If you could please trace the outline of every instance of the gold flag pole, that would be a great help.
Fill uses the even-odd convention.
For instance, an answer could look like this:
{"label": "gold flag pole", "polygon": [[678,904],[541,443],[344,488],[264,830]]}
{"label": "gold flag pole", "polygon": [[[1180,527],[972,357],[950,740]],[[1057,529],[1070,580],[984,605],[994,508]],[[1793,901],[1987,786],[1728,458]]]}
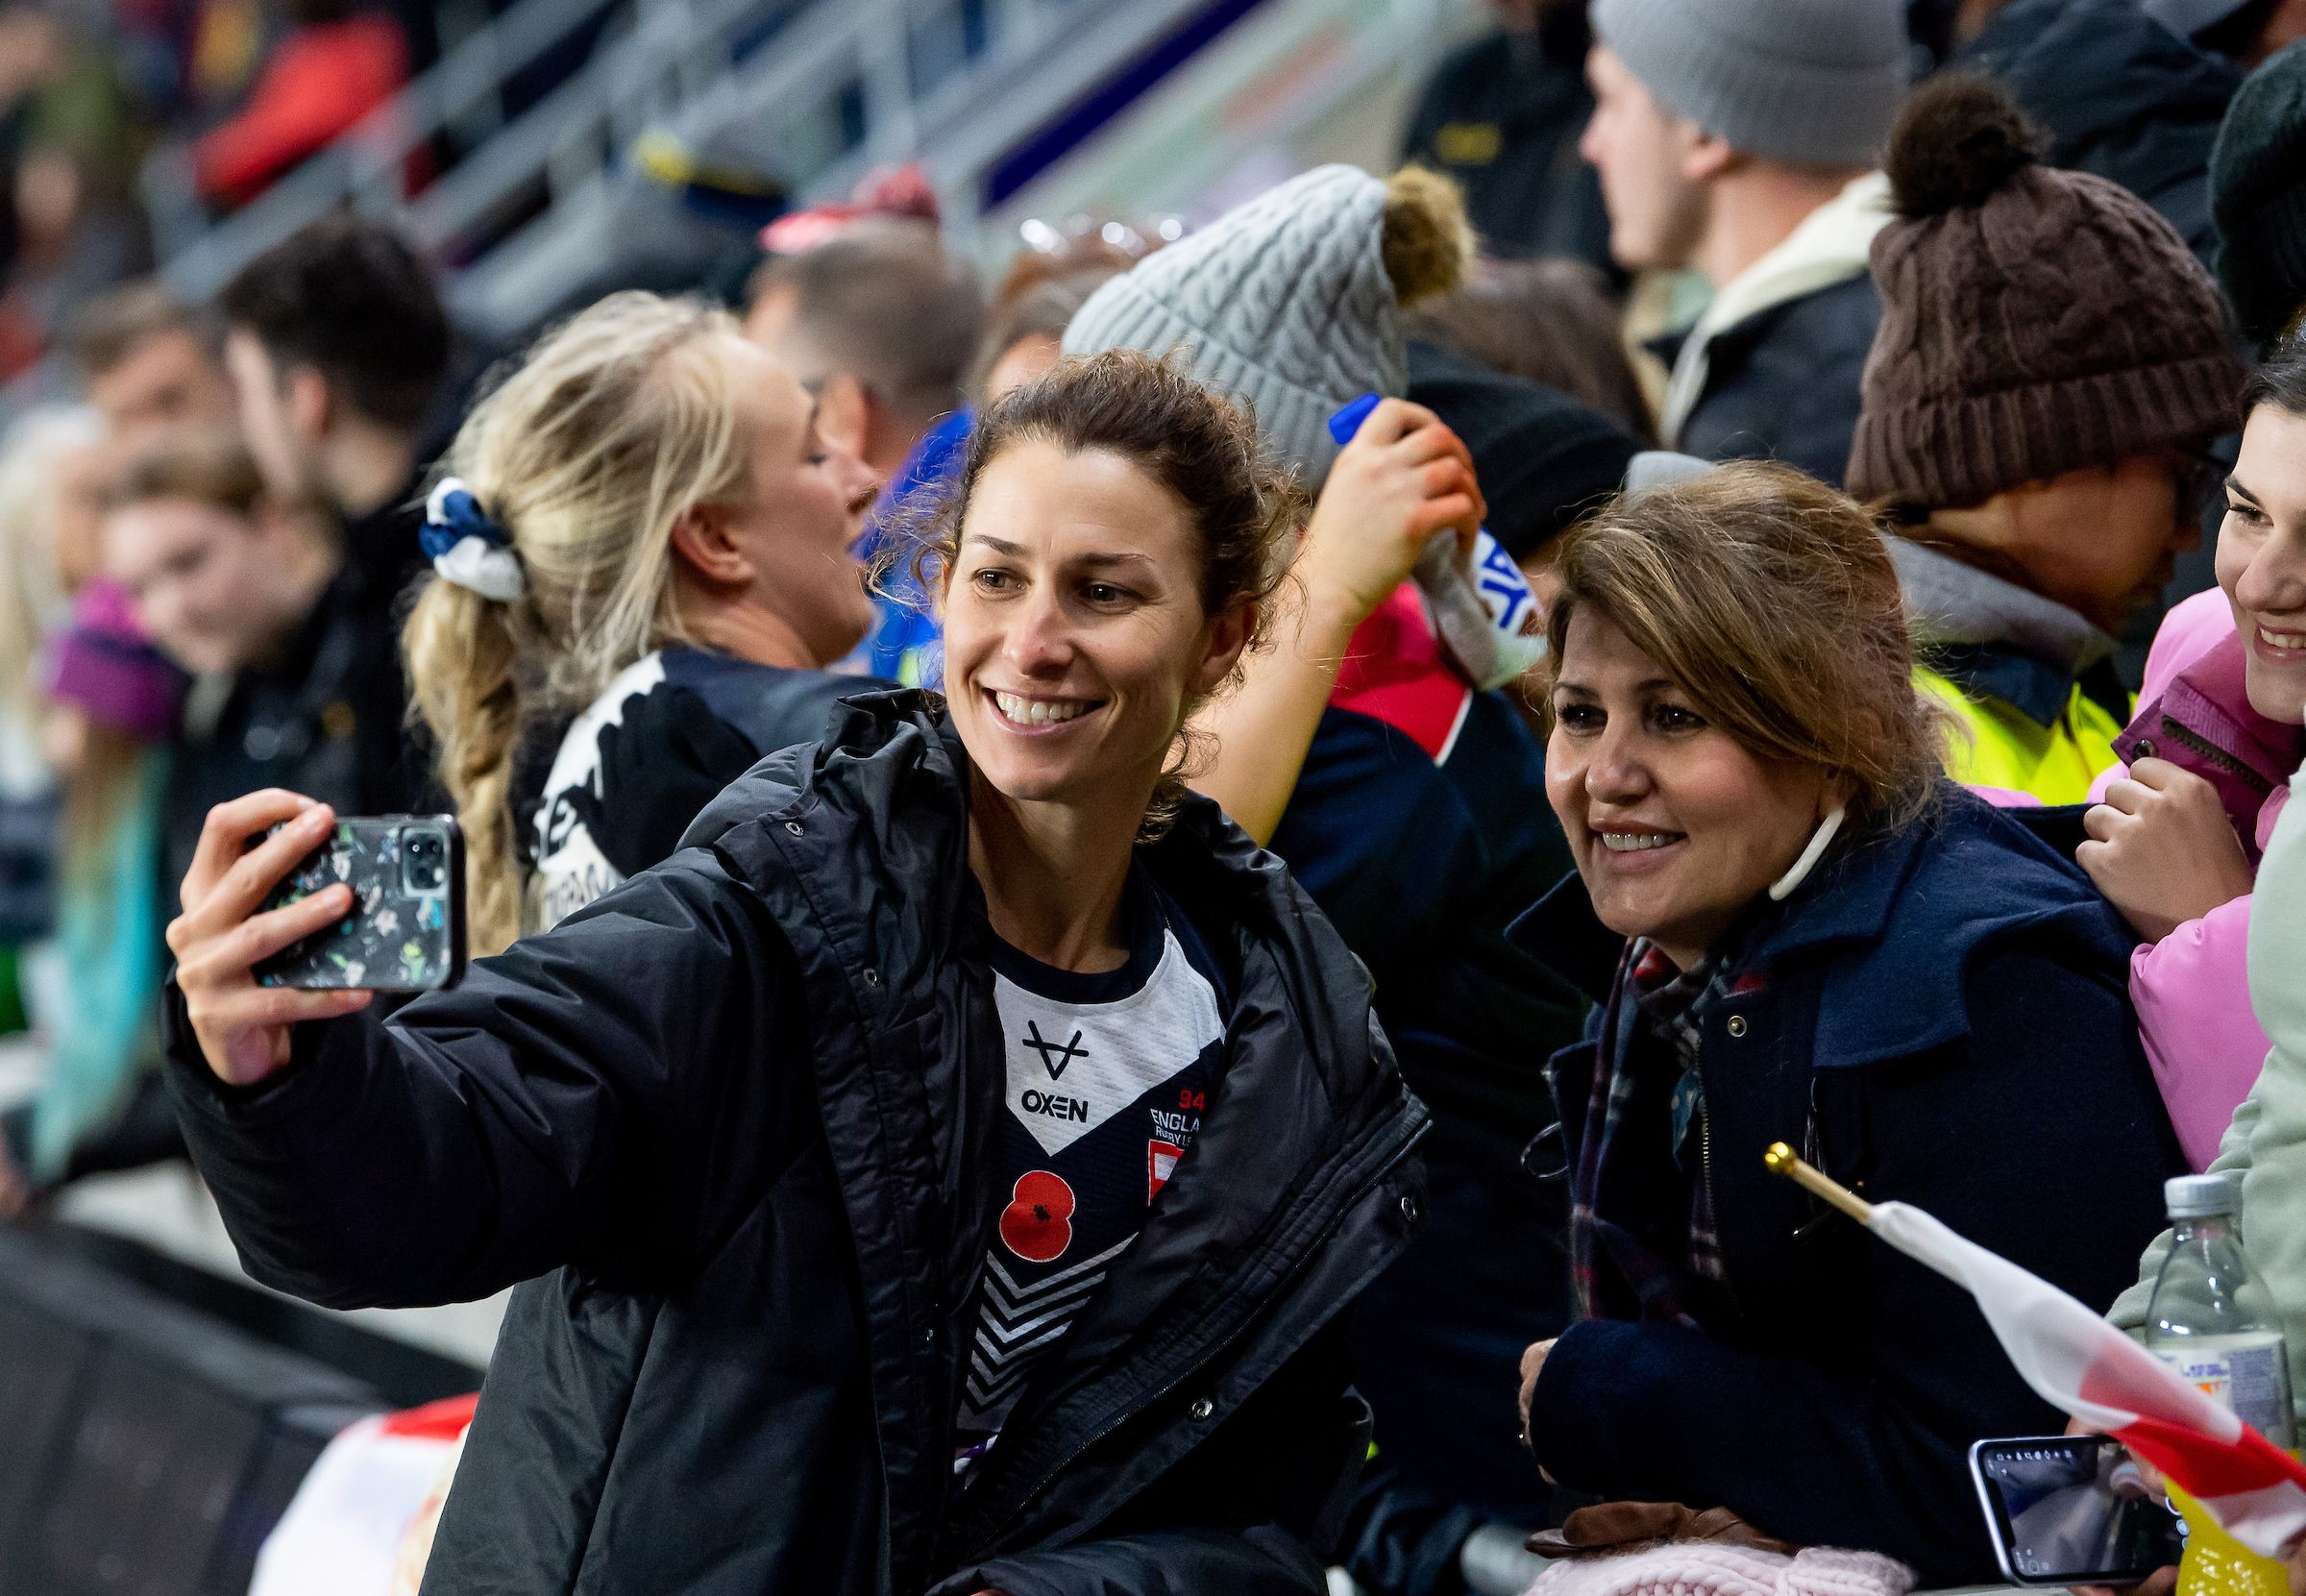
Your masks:
{"label": "gold flag pole", "polygon": [[1862,1224],[1871,1226],[1873,1206],[1801,1159],[1786,1142],[1772,1143],[1765,1155],[1765,1165],[1772,1172],[1784,1176]]}

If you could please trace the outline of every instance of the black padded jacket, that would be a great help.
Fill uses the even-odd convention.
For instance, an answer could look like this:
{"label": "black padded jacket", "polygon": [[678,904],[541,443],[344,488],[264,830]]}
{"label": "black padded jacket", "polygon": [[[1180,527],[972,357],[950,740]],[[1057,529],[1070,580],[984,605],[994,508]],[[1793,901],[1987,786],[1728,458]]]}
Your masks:
{"label": "black padded jacket", "polygon": [[1182,1590],[1310,1595],[1366,1443],[1365,1412],[1348,1390],[1337,1314],[1405,1244],[1422,1215],[1413,1144],[1426,1115],[1399,1081],[1361,967],[1285,871],[1201,799],[1143,859],[1233,969],[1225,1065],[1195,1146],[963,1492],[953,1491],[951,1425],[977,1278],[997,1214],[1002,1058],[980,897],[967,865],[966,760],[950,732],[914,694],[857,699],[823,742],[765,759],[700,816],[681,852],[382,1023],[365,1015],[300,1029],[289,1068],[245,1094],[219,1088],[175,1009],[168,1068],[190,1144],[255,1277],[329,1306],[437,1303],[517,1289],[426,1576],[427,1594],[674,1591],[1154,1596]]}

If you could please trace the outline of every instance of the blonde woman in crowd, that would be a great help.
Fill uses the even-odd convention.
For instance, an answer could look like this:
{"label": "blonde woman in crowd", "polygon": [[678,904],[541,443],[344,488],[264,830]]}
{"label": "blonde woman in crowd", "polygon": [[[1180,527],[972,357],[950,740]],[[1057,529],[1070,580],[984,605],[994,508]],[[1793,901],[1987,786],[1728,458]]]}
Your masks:
{"label": "blonde woman in crowd", "polygon": [[[440,773],[466,831],[473,950],[493,953],[525,929],[544,928],[670,853],[703,804],[768,751],[822,735],[836,698],[874,684],[825,671],[862,637],[872,612],[855,545],[878,479],[820,433],[813,398],[723,311],[634,291],[608,297],[547,337],[466,419],[428,503],[425,540],[438,572],[406,622],[405,646],[413,700],[439,749]],[[533,769],[559,739],[537,791]]]}

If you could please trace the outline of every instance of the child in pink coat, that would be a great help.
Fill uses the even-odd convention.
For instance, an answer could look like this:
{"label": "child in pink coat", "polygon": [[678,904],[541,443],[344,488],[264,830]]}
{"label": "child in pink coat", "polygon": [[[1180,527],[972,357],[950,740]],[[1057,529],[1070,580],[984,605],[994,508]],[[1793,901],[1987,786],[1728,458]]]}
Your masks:
{"label": "child in pink coat", "polygon": [[2076,860],[2144,939],[2132,961],[2131,986],[2146,1047],[2182,1147],[2195,1169],[2206,1168],[2234,1112],[2262,1068],[2269,1043],[2250,1005],[2245,961],[2253,875],[2306,743],[2306,343],[2280,348],[2245,390],[2244,447],[2226,487],[2228,509],[2218,538],[2218,590],[2188,599],[2167,617],[2150,653],[2139,712],[2115,747],[2124,762],[2098,777]]}

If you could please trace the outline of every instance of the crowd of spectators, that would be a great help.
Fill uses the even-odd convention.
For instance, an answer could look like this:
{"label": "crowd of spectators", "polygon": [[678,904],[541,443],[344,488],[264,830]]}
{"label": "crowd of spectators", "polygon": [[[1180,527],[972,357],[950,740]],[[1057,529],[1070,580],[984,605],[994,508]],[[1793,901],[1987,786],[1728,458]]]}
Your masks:
{"label": "crowd of spectators", "polygon": [[[622,287],[549,328],[474,388],[429,266],[380,223],[330,217],[255,259],[208,306],[135,282],[81,306],[66,343],[84,402],[25,418],[0,454],[0,1008],[42,1035],[48,1076],[0,1141],[0,1211],[35,1209],[80,1176],[190,1152],[259,1280],[336,1307],[515,1293],[426,1587],[1311,1591],[1331,1560],[1378,1596],[1519,1590],[1543,1568],[1523,1541],[1595,1502],[1665,1504],[1758,1545],[1856,1548],[1942,1584],[1994,1577],[1965,1462],[1975,1440],[2058,1431],[1958,1292],[1762,1167],[1776,1142],[1869,1197],[1908,1201],[2137,1329],[2171,1175],[2232,1172],[2265,1302],[2306,1378],[2306,1268],[2284,1229],[2301,1197],[2301,824],[2285,807],[2306,741],[2306,6],[2231,0],[1499,0],[1498,30],[1442,64],[1413,114],[1399,173],[1319,166],[1199,228],[1042,227],[989,289],[919,194],[785,217],[729,295]],[[453,812],[463,826],[469,979],[403,1006],[258,983],[261,955],[348,911],[336,896],[257,913],[271,882],[339,816]],[[311,11],[260,74],[255,106],[203,143],[224,197],[278,169],[247,153],[309,111],[311,86],[406,70],[390,19]],[[1490,547],[1546,652],[1526,677],[1488,685],[1451,646],[1435,583]],[[18,103],[63,94],[70,52],[50,12],[0,10],[0,64],[48,51]]]}

